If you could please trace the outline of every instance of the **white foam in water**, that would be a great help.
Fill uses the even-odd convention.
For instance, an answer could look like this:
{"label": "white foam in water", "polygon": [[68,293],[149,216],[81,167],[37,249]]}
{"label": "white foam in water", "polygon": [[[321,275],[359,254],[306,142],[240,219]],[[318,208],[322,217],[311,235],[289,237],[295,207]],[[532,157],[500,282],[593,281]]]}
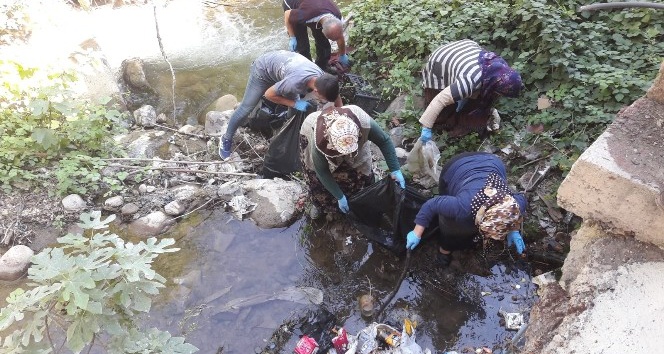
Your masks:
{"label": "white foam in water", "polygon": [[[30,16],[36,21],[30,43],[47,56],[72,53],[85,40],[94,39],[101,48],[110,66],[115,69],[127,58],[139,57],[146,61],[162,60],[154,19],[154,9],[152,5],[126,6],[114,9],[109,6],[105,6],[87,11],[75,9],[60,2],[44,0],[29,3],[32,9]],[[161,1],[155,1],[160,36],[167,56],[176,68],[193,68],[199,66],[211,66],[223,64],[247,56],[254,56],[271,49],[278,49],[285,46],[285,37],[279,35],[279,29],[275,28],[264,33],[250,22],[237,15],[227,12],[223,6],[211,7],[205,6],[201,0],[174,0],[165,4]],[[44,55],[34,56],[31,61],[35,63],[39,59],[47,60]],[[256,1],[248,1],[244,3],[249,6]]]}

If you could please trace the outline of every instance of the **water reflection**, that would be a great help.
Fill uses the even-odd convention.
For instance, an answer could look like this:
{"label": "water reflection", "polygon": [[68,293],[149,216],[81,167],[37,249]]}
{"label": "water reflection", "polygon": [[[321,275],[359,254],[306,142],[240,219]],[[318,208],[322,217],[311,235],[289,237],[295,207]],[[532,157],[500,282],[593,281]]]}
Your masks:
{"label": "water reflection", "polygon": [[[161,258],[158,265],[160,273],[176,280],[153,306],[150,321],[159,328],[183,335],[205,353],[213,353],[223,347],[223,353],[243,353],[267,350],[272,353],[290,353],[294,348],[299,330],[295,324],[305,321],[314,313],[327,310],[353,335],[375,319],[362,317],[357,301],[361,295],[371,293],[379,304],[394,288],[404,265],[404,259],[368,242],[347,223],[308,224],[303,218],[287,229],[261,230],[248,221],[239,221],[222,212],[213,212],[195,227],[179,229],[169,236],[179,238],[180,253]],[[443,271],[430,267],[435,245],[424,244],[421,250],[414,254],[409,273],[385,312],[385,322],[399,326],[406,317],[418,321],[418,344],[436,350],[482,346],[497,347],[510,340],[514,334],[500,326],[499,310],[526,313],[535,297],[527,269],[522,265],[518,267],[505,254],[482,268],[483,275],[472,274],[474,267],[483,267],[476,251],[461,254],[459,268]],[[292,287],[321,289],[324,302],[320,305],[278,295]],[[179,274],[168,274],[174,270]]]}

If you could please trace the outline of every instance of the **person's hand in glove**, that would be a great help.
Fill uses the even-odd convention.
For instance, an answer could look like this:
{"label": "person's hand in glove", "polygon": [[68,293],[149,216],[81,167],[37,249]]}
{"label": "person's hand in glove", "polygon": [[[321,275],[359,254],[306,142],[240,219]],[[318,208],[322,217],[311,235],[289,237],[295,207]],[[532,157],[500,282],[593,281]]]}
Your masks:
{"label": "person's hand in glove", "polygon": [[423,127],[421,133],[420,139],[422,142],[424,144],[432,139],[432,132],[431,128]]}
{"label": "person's hand in glove", "polygon": [[508,233],[507,238],[508,247],[511,247],[513,244],[518,254],[522,254],[525,249],[525,244],[522,237],[521,236],[519,231],[512,231]]}
{"label": "person's hand in glove", "polygon": [[296,37],[289,37],[289,50],[292,51],[296,51],[297,45],[297,41]]}
{"label": "person's hand in glove", "polygon": [[399,184],[402,189],[405,189],[405,180],[403,175],[401,171],[400,170],[396,170],[396,171],[391,172],[391,176],[393,180],[395,180]]}
{"label": "person's hand in glove", "polygon": [[308,101],[299,99],[297,100],[296,100],[294,105],[293,108],[297,110],[302,112],[306,112],[307,108],[311,105],[310,104]]}
{"label": "person's hand in glove", "polygon": [[410,231],[407,235],[407,239],[406,248],[409,250],[413,250],[419,243],[421,239],[414,231]]}
{"label": "person's hand in glove", "polygon": [[338,205],[340,210],[344,213],[348,213],[349,211],[349,207],[348,202],[345,195],[340,199],[338,199]]}
{"label": "person's hand in glove", "polygon": [[340,55],[338,59],[340,64],[346,68],[350,67],[350,60],[347,54],[342,54],[344,55]]}

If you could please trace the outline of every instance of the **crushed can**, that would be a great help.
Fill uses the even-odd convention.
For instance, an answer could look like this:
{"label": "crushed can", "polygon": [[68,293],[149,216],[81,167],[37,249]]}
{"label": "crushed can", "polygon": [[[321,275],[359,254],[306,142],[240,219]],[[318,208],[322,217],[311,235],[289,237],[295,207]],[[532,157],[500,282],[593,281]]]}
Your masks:
{"label": "crushed can", "polygon": [[298,342],[294,350],[294,354],[314,354],[318,352],[319,348],[318,344],[316,340],[306,335],[303,335]]}
{"label": "crushed can", "polygon": [[332,338],[332,343],[334,348],[337,353],[345,353],[348,349],[348,345],[349,341],[348,340],[347,331],[343,327],[339,327],[341,328],[331,330],[337,335]]}

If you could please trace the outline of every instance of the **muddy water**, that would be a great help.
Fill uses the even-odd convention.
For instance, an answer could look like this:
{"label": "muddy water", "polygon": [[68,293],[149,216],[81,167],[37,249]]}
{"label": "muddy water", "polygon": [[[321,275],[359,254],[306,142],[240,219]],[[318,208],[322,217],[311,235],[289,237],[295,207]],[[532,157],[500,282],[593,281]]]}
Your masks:
{"label": "muddy water", "polygon": [[[335,322],[354,334],[376,319],[363,317],[358,304],[358,297],[370,293],[376,300],[376,309],[396,285],[405,260],[366,240],[350,226],[342,222],[314,225],[303,219],[284,229],[261,230],[248,221],[239,221],[222,212],[213,212],[184,222],[168,236],[176,238],[182,251],[161,257],[156,266],[161,274],[173,280],[153,306],[149,323],[175,334],[184,335],[204,353],[291,353],[300,334],[304,332],[302,323],[318,319],[326,310],[335,316]],[[501,327],[499,311],[527,313],[535,297],[527,266],[511,259],[507,253],[494,253],[484,259],[477,250],[457,254],[450,268],[443,270],[431,266],[435,244],[426,242],[415,252],[406,278],[380,320],[398,326],[406,317],[418,321],[417,343],[433,350],[476,348],[487,346],[494,349],[504,348],[516,332]],[[324,296],[321,304],[274,297],[293,287],[319,289]]]}

